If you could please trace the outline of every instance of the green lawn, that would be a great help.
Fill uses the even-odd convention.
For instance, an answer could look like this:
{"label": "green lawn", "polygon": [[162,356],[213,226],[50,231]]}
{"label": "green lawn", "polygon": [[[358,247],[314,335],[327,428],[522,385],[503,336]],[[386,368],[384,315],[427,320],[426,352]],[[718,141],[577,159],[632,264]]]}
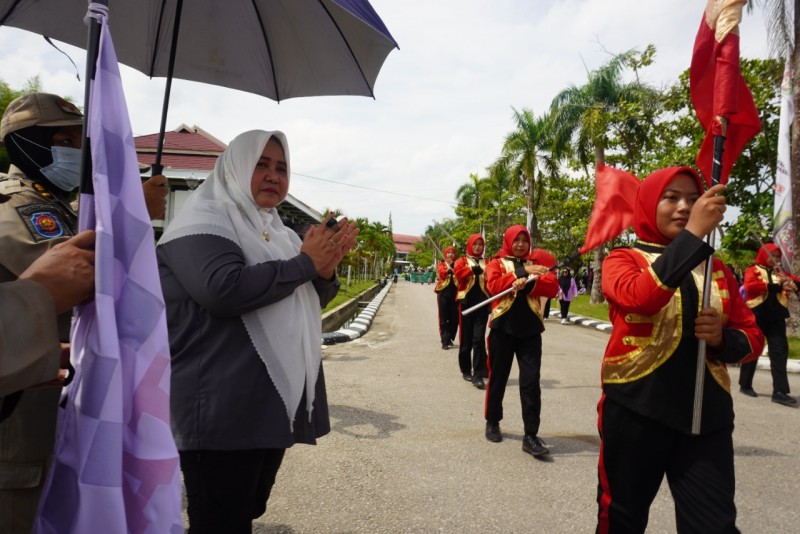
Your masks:
{"label": "green lawn", "polygon": [[[583,294],[585,295],[578,295],[571,303],[569,311],[576,314],[604,321],[609,322],[608,310],[608,306],[606,303],[600,304],[589,304],[589,295]],[[551,308],[558,311],[558,302],[554,300],[551,304]]]}
{"label": "green lawn", "polygon": [[[608,306],[606,303],[600,304],[589,304],[589,295],[578,295],[572,302],[570,306],[570,314],[576,314],[604,321],[609,321],[608,314]],[[789,358],[794,359],[800,359],[800,337],[788,336],[789,350]],[[551,305],[555,311],[558,309],[558,303],[554,301]]]}
{"label": "green lawn", "polygon": [[337,294],[334,298],[322,311],[322,313],[329,311],[346,302],[354,298],[358,295],[376,284],[376,281],[365,281],[356,283],[352,283],[349,287],[345,287],[343,279],[342,284]]}

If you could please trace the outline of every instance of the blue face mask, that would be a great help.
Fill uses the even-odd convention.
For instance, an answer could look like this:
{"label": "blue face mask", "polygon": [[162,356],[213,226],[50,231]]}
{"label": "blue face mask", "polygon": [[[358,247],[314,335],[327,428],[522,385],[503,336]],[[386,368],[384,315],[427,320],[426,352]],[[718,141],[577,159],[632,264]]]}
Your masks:
{"label": "blue face mask", "polygon": [[40,169],[41,173],[55,186],[67,192],[71,192],[80,186],[80,179],[81,149],[53,146],[52,149],[53,163]]}

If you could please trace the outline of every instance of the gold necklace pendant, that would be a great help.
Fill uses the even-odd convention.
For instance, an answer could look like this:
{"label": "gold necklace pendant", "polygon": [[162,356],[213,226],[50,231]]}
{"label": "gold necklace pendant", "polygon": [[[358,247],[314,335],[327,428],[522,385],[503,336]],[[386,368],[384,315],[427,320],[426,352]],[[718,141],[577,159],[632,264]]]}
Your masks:
{"label": "gold necklace pendant", "polygon": [[270,240],[270,234],[265,230],[266,231],[262,231],[262,234],[265,240],[265,241],[269,242]]}

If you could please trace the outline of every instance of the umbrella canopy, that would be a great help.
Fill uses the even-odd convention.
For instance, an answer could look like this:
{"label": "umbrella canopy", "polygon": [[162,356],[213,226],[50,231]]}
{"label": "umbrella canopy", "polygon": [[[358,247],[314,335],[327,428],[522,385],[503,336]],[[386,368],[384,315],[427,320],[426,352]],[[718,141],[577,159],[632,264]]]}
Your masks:
{"label": "umbrella canopy", "polygon": [[[293,97],[332,95],[355,95],[374,96],[373,89],[378,73],[386,57],[398,45],[367,0],[191,0],[184,9],[182,0],[103,0],[109,11],[109,27],[114,39],[119,61],[148,75],[167,79],[153,174],[162,173],[161,159],[172,77],[236,89],[264,96],[277,101]],[[0,0],[0,25],[7,25],[30,31],[79,47],[87,46],[86,28],[83,22],[89,2],[85,0]]]}
{"label": "umbrella canopy", "polygon": [[[182,0],[108,0],[110,28],[120,62],[153,77],[168,77],[175,23],[179,21],[173,77],[236,89],[264,96],[277,101],[294,97],[329,95],[356,95],[373,96],[373,87],[386,56],[398,46],[368,0],[190,0],[181,10]],[[86,0],[0,0],[0,24],[27,30],[82,48],[87,47],[86,27],[83,23],[88,4]]]}

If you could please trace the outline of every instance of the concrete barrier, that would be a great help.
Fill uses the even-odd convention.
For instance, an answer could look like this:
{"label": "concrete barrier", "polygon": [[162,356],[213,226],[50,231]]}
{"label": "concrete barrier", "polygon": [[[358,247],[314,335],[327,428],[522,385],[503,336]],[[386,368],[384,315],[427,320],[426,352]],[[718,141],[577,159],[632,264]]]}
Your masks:
{"label": "concrete barrier", "polygon": [[379,291],[381,287],[377,282],[376,284],[360,294],[356,297],[327,312],[322,315],[322,332],[330,332],[335,330],[348,319],[356,314],[360,302],[369,302]]}
{"label": "concrete barrier", "polygon": [[[363,311],[351,323],[347,328],[342,328],[333,332],[323,332],[321,341],[322,345],[329,345],[349,341],[357,338],[364,334],[369,328],[380,306],[392,285],[391,280],[387,280],[387,282],[382,288],[380,285],[376,286],[377,293]],[[354,299],[357,305],[359,298]]]}

